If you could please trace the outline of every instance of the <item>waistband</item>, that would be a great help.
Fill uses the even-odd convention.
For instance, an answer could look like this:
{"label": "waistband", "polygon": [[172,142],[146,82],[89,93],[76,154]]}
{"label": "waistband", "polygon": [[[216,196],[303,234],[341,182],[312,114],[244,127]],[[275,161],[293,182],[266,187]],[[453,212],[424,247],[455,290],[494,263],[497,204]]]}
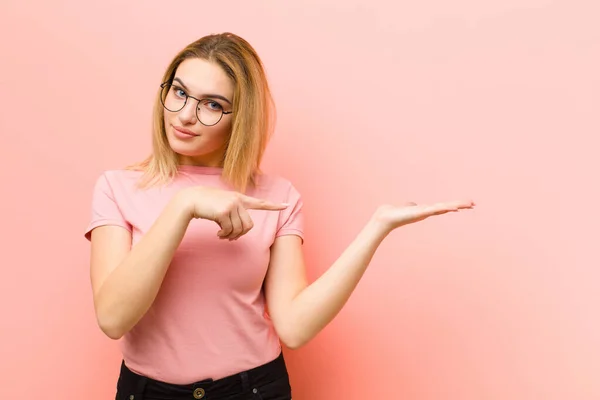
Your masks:
{"label": "waistband", "polygon": [[213,395],[226,395],[230,393],[242,393],[251,390],[253,385],[258,385],[274,381],[283,378],[289,378],[282,352],[276,359],[260,366],[219,379],[208,379],[188,384],[174,384],[160,381],[140,375],[132,371],[122,362],[117,388],[119,398],[131,400],[142,400],[146,397],[170,396],[188,398],[191,394],[194,399],[202,399],[209,393]]}

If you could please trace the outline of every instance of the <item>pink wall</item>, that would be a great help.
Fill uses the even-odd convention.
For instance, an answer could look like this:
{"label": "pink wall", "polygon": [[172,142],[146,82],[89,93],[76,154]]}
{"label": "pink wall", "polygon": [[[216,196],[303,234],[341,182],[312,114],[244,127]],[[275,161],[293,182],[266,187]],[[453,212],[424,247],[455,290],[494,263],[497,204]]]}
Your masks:
{"label": "pink wall", "polygon": [[102,336],[94,321],[88,275],[88,245],[81,234],[88,220],[92,184],[101,171],[137,160],[148,152],[151,102],[164,67],[179,48],[204,34],[229,30],[243,35],[255,45],[267,65],[279,109],[278,130],[264,167],[290,178],[304,194],[308,221],[306,250],[311,279],[319,275],[337,257],[376,206],[383,202],[430,202],[467,196],[476,199],[477,210],[435,218],[397,231],[382,246],[363,281],[340,316],[307,347],[288,354],[296,400],[366,399],[528,399],[600,399],[599,255],[593,247],[599,243],[600,55],[600,7],[592,0],[527,0],[386,2],[382,0],[358,1],[121,2],[39,1],[3,0],[1,5],[0,148],[2,192],[0,310],[0,399],[30,398],[106,400],[113,395],[119,357],[117,344]]}

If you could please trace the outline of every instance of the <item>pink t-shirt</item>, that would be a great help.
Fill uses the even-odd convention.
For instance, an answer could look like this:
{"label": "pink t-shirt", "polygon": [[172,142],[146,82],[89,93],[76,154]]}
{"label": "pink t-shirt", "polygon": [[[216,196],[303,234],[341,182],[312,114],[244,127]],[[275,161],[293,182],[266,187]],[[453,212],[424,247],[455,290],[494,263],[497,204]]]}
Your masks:
{"label": "pink t-shirt", "polygon": [[[302,201],[298,192],[289,181],[276,176],[260,175],[257,186],[246,194],[256,197],[291,204],[285,211],[248,210],[254,223],[254,228],[235,242],[217,239],[218,225],[212,221],[197,219],[192,220],[180,245],[177,249],[157,297],[149,310],[133,329],[124,335],[120,343],[126,365],[135,372],[165,382],[184,384],[210,378],[216,379],[269,362],[277,357],[281,349],[279,339],[265,310],[265,300],[262,286],[270,259],[270,248],[276,237],[291,234],[303,237]],[[213,167],[181,166],[175,180],[167,186],[140,190],[135,185],[142,172],[119,170],[105,171],[97,181],[93,192],[92,219],[84,235],[89,239],[91,230],[101,225],[118,225],[131,232],[134,245],[142,238],[174,194],[182,188],[197,185],[231,189],[220,178],[222,169]]]}

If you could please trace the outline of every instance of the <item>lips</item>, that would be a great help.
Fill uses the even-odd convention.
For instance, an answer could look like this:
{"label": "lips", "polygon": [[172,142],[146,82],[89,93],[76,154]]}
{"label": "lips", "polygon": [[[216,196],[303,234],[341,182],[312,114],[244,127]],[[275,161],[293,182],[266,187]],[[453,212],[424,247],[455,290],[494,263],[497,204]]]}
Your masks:
{"label": "lips", "polygon": [[175,136],[179,138],[184,139],[192,138],[198,136],[198,135],[191,131],[187,129],[180,127],[173,126]]}

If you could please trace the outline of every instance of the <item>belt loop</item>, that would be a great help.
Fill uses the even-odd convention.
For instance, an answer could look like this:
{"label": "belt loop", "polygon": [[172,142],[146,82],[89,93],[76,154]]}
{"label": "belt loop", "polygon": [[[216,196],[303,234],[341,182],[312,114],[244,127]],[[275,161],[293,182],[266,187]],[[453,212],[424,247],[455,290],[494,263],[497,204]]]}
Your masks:
{"label": "belt loop", "polygon": [[136,393],[135,400],[144,400],[145,396],[146,387],[148,380],[148,378],[144,376],[141,376],[138,380],[136,389]]}
{"label": "belt loop", "polygon": [[242,389],[243,391],[247,391],[249,388],[249,383],[248,372],[246,371],[244,371],[240,373],[242,384]]}

